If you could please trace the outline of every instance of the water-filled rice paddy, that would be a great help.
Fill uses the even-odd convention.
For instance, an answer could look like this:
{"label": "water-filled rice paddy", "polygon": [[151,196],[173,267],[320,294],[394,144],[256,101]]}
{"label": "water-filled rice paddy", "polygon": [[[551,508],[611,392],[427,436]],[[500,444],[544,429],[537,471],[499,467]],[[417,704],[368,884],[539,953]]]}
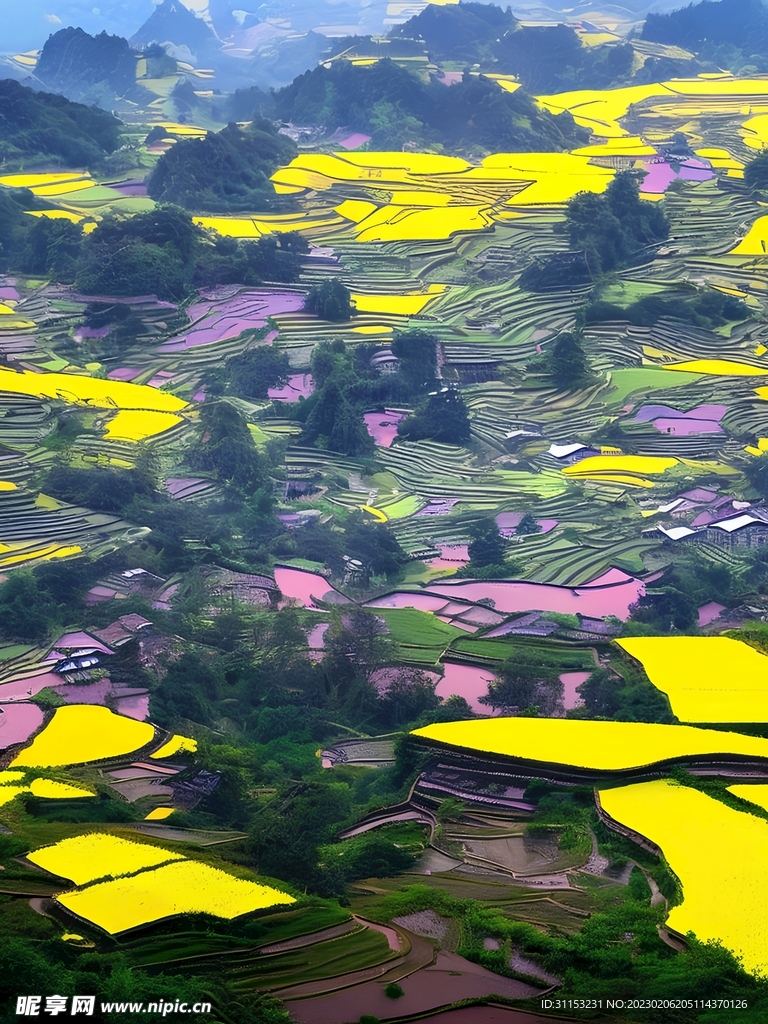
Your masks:
{"label": "water-filled rice paddy", "polygon": [[433,725],[415,730],[413,734],[446,745],[534,762],[567,765],[597,771],[616,771],[643,767],[665,761],[711,756],[742,755],[746,757],[768,758],[768,740],[734,733],[680,726],[643,723],[521,718],[513,717]]}
{"label": "water-filled rice paddy", "polygon": [[768,658],[743,642],[725,637],[674,636],[670,637],[642,637],[619,639],[617,643],[640,662],[652,683],[667,694],[674,714],[682,721],[703,723],[730,722],[768,722]]}
{"label": "water-filled rice paddy", "polygon": [[763,973],[768,969],[768,906],[764,881],[764,869],[768,854],[768,822],[731,808],[701,792],[662,780],[600,791],[600,801],[605,812],[618,822],[645,837],[661,848],[668,863],[683,885],[683,902],[670,910],[667,925],[683,935],[692,931],[701,942],[716,940],[739,956],[748,972]]}

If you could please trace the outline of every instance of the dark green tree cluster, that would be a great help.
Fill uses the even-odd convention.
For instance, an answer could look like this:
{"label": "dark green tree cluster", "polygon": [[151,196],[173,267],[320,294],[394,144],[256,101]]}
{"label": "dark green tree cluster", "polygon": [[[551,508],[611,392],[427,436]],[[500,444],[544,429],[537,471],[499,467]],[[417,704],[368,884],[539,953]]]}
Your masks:
{"label": "dark green tree cluster", "polygon": [[[75,267],[75,278],[78,289],[89,295],[122,296],[154,294],[161,298],[180,300],[194,288],[225,283],[257,284],[264,279],[283,281],[295,281],[300,271],[302,254],[308,250],[307,242],[296,233],[263,236],[255,242],[242,242],[203,230],[194,225],[189,214],[176,206],[160,205],[153,210],[133,215],[105,217],[93,232],[83,238]],[[49,246],[48,262],[52,259]]]}
{"label": "dark green tree cluster", "polygon": [[259,119],[242,128],[233,122],[217,133],[209,132],[205,138],[181,140],[161,157],[147,180],[148,194],[158,202],[172,203],[197,212],[223,213],[264,209],[275,205],[275,192],[268,178],[278,167],[290,162],[297,153],[296,145],[285,136],[279,134],[269,121]]}
{"label": "dark green tree cluster", "polygon": [[245,494],[250,494],[266,485],[267,472],[264,460],[256,448],[244,417],[226,400],[206,402],[201,411],[200,418],[201,438],[188,457],[193,468],[215,474],[218,479]]}
{"label": "dark green tree cluster", "polygon": [[761,0],[705,0],[668,13],[649,13],[643,26],[642,39],[682,48],[698,54],[701,59],[711,62],[713,66],[728,67],[734,74],[768,70],[768,12]]}
{"label": "dark green tree cluster", "polygon": [[543,353],[529,362],[528,372],[535,375],[543,374],[559,390],[568,390],[588,385],[594,379],[578,333],[562,332],[553,343],[549,344]]}
{"label": "dark green tree cluster", "polygon": [[768,189],[768,151],[764,151],[745,165],[744,172],[744,179],[745,183],[750,189],[762,191]]}
{"label": "dark green tree cluster", "polygon": [[668,568],[661,579],[648,588],[646,598],[633,610],[632,621],[647,624],[661,632],[675,631],[686,632],[695,632],[698,622],[697,609],[708,602],[716,601],[729,605],[735,603],[744,592],[740,581],[727,565],[710,561],[696,551],[690,550],[679,554],[673,565]]}
{"label": "dark green tree cluster", "polygon": [[666,696],[650,683],[641,668],[633,663],[626,661],[615,667],[620,671],[611,672],[605,669],[597,669],[578,689],[583,705],[568,713],[568,717],[649,722],[668,724],[674,721]]}
{"label": "dark green tree cluster", "polygon": [[669,226],[663,210],[659,205],[642,201],[639,196],[639,187],[632,172],[619,172],[603,194],[580,193],[568,202],[566,210],[566,228],[572,250],[584,251],[592,276],[625,267],[649,258],[657,244],[669,236]]}
{"label": "dark green tree cluster", "polygon": [[558,667],[548,664],[543,660],[524,651],[520,651],[503,663],[488,688],[488,693],[480,698],[480,702],[495,709],[502,709],[505,713],[516,712],[523,715],[530,714],[550,717],[557,712],[562,703],[563,685],[559,678]]}
{"label": "dark green tree cluster", "polygon": [[502,90],[490,79],[469,75],[449,89],[437,82],[426,85],[418,77],[387,58],[369,66],[358,66],[347,60],[334,61],[329,68],[321,66],[300,76],[290,85],[274,94],[275,114],[283,120],[304,124],[351,125],[372,135],[372,146],[384,149],[401,149],[405,145],[440,145],[450,150],[517,151],[560,151],[582,143],[585,135],[567,112],[555,117],[537,106],[521,89],[512,94]]}
{"label": "dark green tree cluster", "polygon": [[241,397],[251,399],[266,399],[269,389],[283,385],[291,372],[288,356],[275,345],[265,345],[249,349],[227,361],[226,368],[226,384],[230,392]]}
{"label": "dark green tree cluster", "polygon": [[416,395],[432,388],[435,384],[437,373],[437,336],[421,330],[395,333],[391,347],[393,355],[398,359],[398,375],[409,395]]}
{"label": "dark green tree cluster", "polygon": [[550,93],[577,88],[607,88],[631,80],[633,67],[633,51],[630,45],[607,45],[584,47],[576,32],[568,26],[521,26],[508,7],[504,9],[493,4],[461,3],[448,7],[431,6],[392,31],[392,38],[417,40],[426,47],[431,60],[460,62],[465,66],[479,64],[498,72],[514,74],[531,93]]}
{"label": "dark green tree cluster", "polygon": [[667,296],[663,293],[645,296],[625,307],[599,300],[588,305],[584,312],[584,320],[586,324],[614,320],[626,320],[634,324],[650,327],[663,318],[678,319],[702,328],[710,329],[721,326],[729,322],[744,320],[751,316],[751,312],[742,300],[711,287],[691,295],[681,294]]}
{"label": "dark green tree cluster", "polygon": [[349,291],[343,283],[337,278],[332,278],[310,289],[305,299],[304,308],[307,312],[317,315],[320,319],[332,322],[344,322],[351,319],[353,308]]}
{"label": "dark green tree cluster", "polygon": [[338,340],[330,343],[322,343],[313,349],[311,367],[316,389],[311,397],[299,405],[298,414],[304,425],[303,439],[306,443],[347,454],[364,455],[373,453],[373,440],[367,432],[362,416],[365,407],[377,392],[377,377],[363,358],[356,358],[357,352]]}
{"label": "dark green tree cluster", "polygon": [[469,415],[463,399],[459,391],[451,387],[444,387],[439,390],[428,394],[417,406],[414,413],[398,424],[398,434],[408,440],[413,441],[431,439],[440,443],[455,445],[465,445],[470,441],[471,433]]}
{"label": "dark green tree cluster", "polygon": [[60,95],[34,91],[11,79],[0,80],[0,159],[6,167],[13,169],[22,159],[26,163],[42,162],[67,167],[95,167],[119,146],[122,124],[117,118],[103,110],[72,102]]}

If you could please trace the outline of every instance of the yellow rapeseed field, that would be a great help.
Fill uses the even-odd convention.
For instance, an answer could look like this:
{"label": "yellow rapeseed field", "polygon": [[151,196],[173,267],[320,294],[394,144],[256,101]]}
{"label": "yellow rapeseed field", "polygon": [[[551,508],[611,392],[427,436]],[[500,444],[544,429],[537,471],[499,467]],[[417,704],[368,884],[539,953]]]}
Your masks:
{"label": "yellow rapeseed field", "polygon": [[445,291],[446,285],[430,284],[427,293],[419,293],[403,295],[360,293],[352,293],[351,297],[358,312],[373,313],[387,313],[412,316],[419,313],[440,294]]}
{"label": "yellow rapeseed field", "polygon": [[734,810],[699,791],[663,780],[600,791],[601,806],[615,820],[649,839],[661,848],[670,866],[682,883],[684,902],[670,911],[667,925],[683,935],[692,930],[700,941],[717,940],[743,959],[745,969],[756,973],[768,971],[768,889],[765,885],[764,872],[768,857],[768,823],[749,814]]}
{"label": "yellow rapeseed field", "polygon": [[714,637],[675,636],[671,637],[643,637],[620,639],[616,643],[641,662],[651,682],[668,695],[673,712],[681,721],[703,723],[768,722],[768,658],[738,640],[718,636]]}
{"label": "yellow rapeseed field", "polygon": [[568,765],[596,770],[618,770],[640,767],[671,759],[710,754],[740,754],[768,759],[768,740],[729,732],[695,728],[689,726],[623,722],[508,717],[485,719],[432,725],[415,730],[413,734],[447,745],[532,761]]}
{"label": "yellow rapeseed field", "polygon": [[564,467],[562,473],[567,476],[576,477],[592,477],[601,478],[605,474],[614,475],[618,474],[623,480],[627,480],[626,474],[636,474],[641,477],[646,474],[661,474],[677,465],[678,460],[671,457],[626,455],[598,455],[585,458],[571,465]]}
{"label": "yellow rapeseed field", "polygon": [[197,749],[197,742],[195,739],[175,734],[164,744],[160,748],[149,756],[154,759],[167,758],[181,752],[187,752],[194,753]]}
{"label": "yellow rapeseed field", "polygon": [[144,820],[151,821],[164,820],[174,813],[174,808],[170,807],[157,807],[151,811],[146,815]]}
{"label": "yellow rapeseed field", "polygon": [[0,806],[9,803],[18,795],[28,791],[26,786],[6,785],[0,787]]}
{"label": "yellow rapeseed field", "polygon": [[161,919],[185,913],[207,913],[228,920],[258,909],[296,902],[293,897],[276,889],[240,879],[202,863],[185,860],[127,878],[96,884],[84,889],[59,895],[55,898],[62,906],[111,934],[115,934]]}
{"label": "yellow rapeseed field", "polygon": [[731,250],[730,255],[765,256],[768,252],[768,216],[761,216],[753,223],[745,237]]}
{"label": "yellow rapeseed field", "polygon": [[150,724],[115,714],[107,708],[96,705],[66,705],[56,709],[50,722],[12,762],[10,767],[51,767],[72,764],[80,764],[130,753],[146,745],[154,737],[154,727]]}
{"label": "yellow rapeseed field", "polygon": [[74,404],[84,404],[107,409],[113,408],[175,412],[185,407],[187,403],[170,393],[150,386],[59,372],[41,373],[0,368],[0,391],[29,395],[42,398],[56,398]]}
{"label": "yellow rapeseed field", "polygon": [[28,854],[26,858],[39,867],[57,876],[69,879],[79,886],[97,879],[109,877],[116,878],[171,861],[182,860],[182,855],[147,843],[132,842],[110,834],[98,832],[86,834],[66,839]]}
{"label": "yellow rapeseed field", "polygon": [[768,367],[760,367],[728,360],[710,359],[701,359],[671,364],[664,364],[662,368],[666,370],[700,373],[729,376],[764,376],[768,374]]}
{"label": "yellow rapeseed field", "polygon": [[111,439],[137,442],[155,436],[168,430],[182,422],[182,418],[174,413],[127,409],[120,411],[106,424],[105,435]]}
{"label": "yellow rapeseed field", "polygon": [[94,797],[95,793],[84,788],[53,780],[40,778],[30,780],[29,791],[36,797],[51,799],[69,799]]}

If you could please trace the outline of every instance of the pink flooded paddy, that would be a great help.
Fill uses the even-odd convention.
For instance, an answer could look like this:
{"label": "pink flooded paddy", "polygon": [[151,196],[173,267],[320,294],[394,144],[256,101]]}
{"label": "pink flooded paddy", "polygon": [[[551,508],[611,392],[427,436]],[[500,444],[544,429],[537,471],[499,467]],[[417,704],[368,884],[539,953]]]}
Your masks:
{"label": "pink flooded paddy", "polygon": [[13,701],[22,701],[37,694],[48,686],[54,686],[62,682],[62,677],[50,671],[43,671],[33,676],[0,685],[0,702]]}
{"label": "pink flooded paddy", "polygon": [[[497,514],[495,520],[500,534],[504,537],[511,537],[517,535],[517,529],[524,516],[524,513],[506,512]],[[535,522],[538,528],[538,534],[545,534],[550,532],[558,525],[558,521],[554,519],[537,519]]]}
{"label": "pink flooded paddy", "polygon": [[652,422],[654,427],[661,432],[677,436],[687,436],[710,433],[723,433],[720,422],[728,408],[723,405],[706,404],[683,413],[671,407],[660,405],[644,405],[635,416],[635,422]]}
{"label": "pink flooded paddy", "polygon": [[582,704],[583,700],[578,692],[578,687],[588,679],[591,673],[587,671],[564,672],[558,677],[563,684],[563,707],[565,711],[570,710]]}
{"label": "pink flooded paddy", "polygon": [[0,749],[4,749],[13,745],[26,742],[33,733],[42,726],[44,715],[42,709],[33,703],[20,702],[0,705]]}
{"label": "pink flooded paddy", "polygon": [[149,718],[149,694],[138,694],[140,695],[119,697],[116,702],[118,713],[126,717],[132,718],[139,721],[143,721]]}
{"label": "pink flooded paddy", "polygon": [[349,600],[332,587],[324,577],[318,574],[286,566],[276,566],[274,572],[275,581],[284,598],[298,602],[306,607],[317,609],[316,600],[337,604],[350,603]]}
{"label": "pink flooded paddy", "polygon": [[191,324],[184,332],[170,339],[158,347],[157,352],[175,352],[232,339],[247,330],[261,329],[266,326],[268,317],[299,311],[303,308],[304,297],[301,293],[252,289],[242,290],[237,286],[222,286],[214,289],[202,291],[200,300],[190,305],[186,311]]}
{"label": "pink flooded paddy", "polygon": [[143,371],[139,368],[121,367],[110,371],[107,375],[108,379],[126,382],[130,382],[140,375]]}
{"label": "pink flooded paddy", "polygon": [[339,141],[337,144],[346,150],[351,151],[356,149],[370,141],[371,137],[363,133],[354,133],[344,139]]}
{"label": "pink flooded paddy", "polygon": [[639,580],[614,567],[591,582],[572,588],[555,585],[513,581],[482,581],[469,579],[452,582],[448,581],[431,584],[422,591],[410,593],[396,592],[370,602],[370,607],[415,608],[425,611],[444,611],[440,599],[454,599],[468,602],[491,601],[496,612],[508,614],[533,610],[575,614],[598,618],[611,615],[624,620],[628,618],[631,606],[645,593],[645,585]]}
{"label": "pink flooded paddy", "polygon": [[315,385],[311,374],[297,374],[289,377],[286,383],[282,386],[269,388],[267,393],[269,398],[274,401],[281,401],[289,403],[296,403],[301,398],[307,398],[313,393]]}
{"label": "pink flooded paddy", "polygon": [[722,612],[726,611],[726,607],[714,601],[706,604],[698,608],[698,626],[701,627],[707,626],[721,616]]}
{"label": "pink flooded paddy", "polygon": [[436,686],[435,693],[444,700],[453,695],[463,697],[475,713],[489,716],[495,713],[491,708],[480,703],[480,697],[487,695],[489,683],[496,677],[490,670],[460,663],[444,662],[444,675]]}
{"label": "pink flooded paddy", "polygon": [[640,186],[643,192],[651,194],[659,194],[664,193],[672,182],[678,178],[691,181],[706,181],[714,177],[714,172],[708,162],[693,158],[688,158],[681,161],[667,160],[643,164],[642,169],[647,173]]}
{"label": "pink flooded paddy", "polygon": [[364,421],[368,432],[378,446],[390,448],[397,435],[397,425],[404,419],[406,414],[386,410],[382,412],[372,412],[364,414]]}
{"label": "pink flooded paddy", "polygon": [[468,563],[470,559],[467,544],[445,544],[439,543],[435,545],[440,553],[438,557],[430,559],[427,563],[431,568],[436,569],[456,570]]}

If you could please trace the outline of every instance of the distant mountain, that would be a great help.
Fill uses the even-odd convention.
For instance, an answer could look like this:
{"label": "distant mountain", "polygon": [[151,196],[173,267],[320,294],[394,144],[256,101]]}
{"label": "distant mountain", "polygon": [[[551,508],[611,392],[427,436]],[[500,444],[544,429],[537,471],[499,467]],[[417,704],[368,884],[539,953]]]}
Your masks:
{"label": "distant mountain", "polygon": [[218,40],[212,28],[203,20],[197,17],[179,0],[163,0],[137,32],[129,39],[132,46],[143,47],[154,43],[171,45],[177,48],[186,48],[191,54],[196,55],[218,45]]}
{"label": "distant mountain", "polygon": [[521,27],[510,11],[491,4],[461,3],[455,5],[431,6],[391,32],[393,38],[421,40],[433,61],[459,61],[465,65],[480,64],[483,70],[516,75],[530,93],[547,93],[579,88],[604,88],[623,84],[631,80],[634,58],[632,46],[619,44],[584,47],[577,33],[566,25]]}
{"label": "distant mountain", "polygon": [[650,41],[679,46],[697,54],[703,59],[712,61],[733,72],[741,71],[750,65],[759,70],[768,70],[768,8],[759,0],[704,0],[668,14],[649,14],[643,28],[642,38]]}
{"label": "distant mountain", "polygon": [[8,168],[12,168],[22,161],[27,168],[38,163],[58,163],[68,168],[94,166],[117,148],[120,142],[121,121],[107,112],[72,102],[62,96],[35,91],[11,80],[0,80],[0,161]]}
{"label": "distant mountain", "polygon": [[65,28],[49,37],[43,48],[34,75],[48,91],[60,93],[74,101],[111,108],[116,97],[124,97],[136,89],[136,56],[124,38],[103,32],[94,37],[79,28]]}

